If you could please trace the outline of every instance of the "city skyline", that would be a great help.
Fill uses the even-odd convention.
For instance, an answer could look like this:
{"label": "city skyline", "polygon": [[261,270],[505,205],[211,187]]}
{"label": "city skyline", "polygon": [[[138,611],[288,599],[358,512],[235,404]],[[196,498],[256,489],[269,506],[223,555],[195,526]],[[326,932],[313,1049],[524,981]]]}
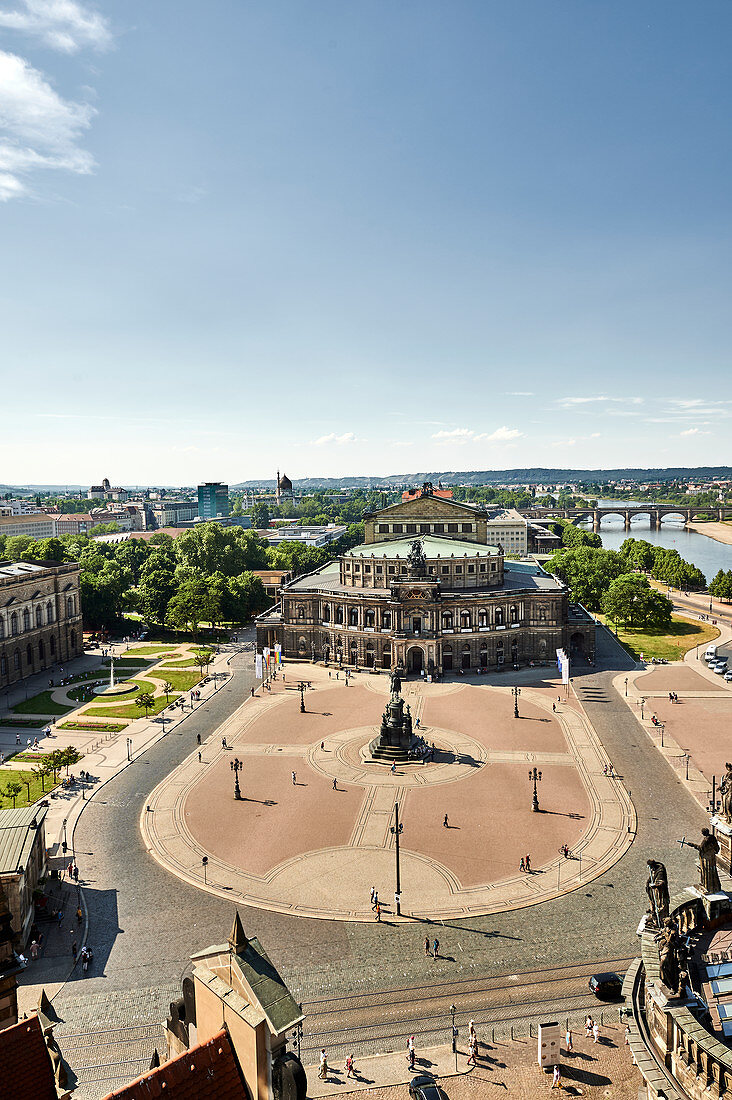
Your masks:
{"label": "city skyline", "polygon": [[173,3],[1,0],[0,22],[0,218],[6,261],[0,281],[5,417],[0,449],[0,479],[7,483],[88,482],[91,471],[108,471],[119,484],[194,484],[211,478],[270,479],[278,466],[292,477],[385,476],[400,470],[709,465],[724,464],[732,400],[724,397],[730,344],[730,167],[728,50],[732,13],[721,1],[707,4],[704,21],[683,2],[619,3],[608,10],[569,0],[559,5],[490,3],[321,4],[304,14],[293,2],[218,5],[215,13]]}

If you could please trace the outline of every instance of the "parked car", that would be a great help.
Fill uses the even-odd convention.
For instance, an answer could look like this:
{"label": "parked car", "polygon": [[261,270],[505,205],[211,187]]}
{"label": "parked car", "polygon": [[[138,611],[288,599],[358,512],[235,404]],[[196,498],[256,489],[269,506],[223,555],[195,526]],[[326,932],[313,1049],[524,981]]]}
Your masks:
{"label": "parked car", "polygon": [[424,1074],[416,1077],[411,1080],[409,1084],[409,1095],[412,1100],[448,1100],[447,1096],[433,1076]]}
{"label": "parked car", "polygon": [[720,675],[724,675],[727,671],[727,662],[723,662],[725,663],[720,663],[713,666],[713,670],[716,674]]}
{"label": "parked car", "polygon": [[725,681],[731,681],[732,679],[732,670],[727,670],[729,671],[725,671],[724,676]]}
{"label": "parked car", "polygon": [[622,988],[622,980],[618,974],[614,972],[605,972],[592,975],[588,983],[591,991],[598,999],[611,1000],[620,997]]}

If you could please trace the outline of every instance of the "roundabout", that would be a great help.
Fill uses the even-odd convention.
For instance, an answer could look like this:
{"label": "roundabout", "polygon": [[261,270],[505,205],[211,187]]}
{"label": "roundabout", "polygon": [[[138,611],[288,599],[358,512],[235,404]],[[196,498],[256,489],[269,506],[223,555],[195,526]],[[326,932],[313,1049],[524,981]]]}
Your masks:
{"label": "roundabout", "polygon": [[[295,915],[351,921],[373,921],[370,887],[378,889],[385,921],[462,917],[527,907],[577,888],[606,871],[630,847],[636,825],[632,804],[620,782],[605,775],[607,755],[579,707],[565,703],[553,709],[555,687],[522,688],[520,720],[515,720],[510,689],[480,684],[408,682],[402,689],[419,733],[435,749],[434,761],[386,766],[373,762],[368,752],[390,692],[387,677],[352,678],[349,687],[322,669],[306,666],[315,690],[306,692],[307,710],[300,714],[296,666],[285,667],[290,683],[278,680],[264,697],[249,699],[199,752],[194,752],[152,792],[140,817],[144,840],[153,857],[171,873],[207,891],[244,904]],[[395,852],[393,828],[396,805],[405,829],[400,839],[401,917],[394,915]],[[539,771],[539,813],[533,812],[530,771]],[[241,801],[233,799],[234,760],[240,761]],[[531,872],[518,870],[525,855],[531,855]]]}

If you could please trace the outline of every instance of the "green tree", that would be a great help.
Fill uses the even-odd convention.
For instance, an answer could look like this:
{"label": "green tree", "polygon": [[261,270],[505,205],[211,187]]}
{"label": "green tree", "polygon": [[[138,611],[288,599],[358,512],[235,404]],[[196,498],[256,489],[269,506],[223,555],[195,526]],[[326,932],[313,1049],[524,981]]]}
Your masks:
{"label": "green tree", "polygon": [[602,611],[616,623],[620,623],[632,629],[649,628],[657,630],[670,624],[673,606],[671,601],[661,593],[651,587],[646,577],[637,573],[621,575],[612,581],[602,600]]}
{"label": "green tree", "polygon": [[256,529],[264,529],[268,528],[270,521],[270,512],[266,503],[262,502],[257,502],[252,507],[250,511],[250,515],[252,527]]}
{"label": "green tree", "polygon": [[200,622],[217,622],[220,612],[208,584],[203,580],[190,579],[181,583],[168,606],[168,622],[175,628],[181,630],[189,630],[195,639]]}
{"label": "green tree", "polygon": [[154,696],[151,692],[143,691],[139,691],[135,698],[135,701],[138,707],[144,708],[146,717],[148,716],[149,712],[155,705],[155,700]]}
{"label": "green tree", "polygon": [[720,569],[716,575],[709,584],[708,589],[710,595],[721,600],[728,601],[732,600],[732,570],[724,571]]}
{"label": "green tree", "polygon": [[17,561],[23,558],[34,541],[30,536],[25,535],[7,536],[5,547],[5,554],[8,560],[13,561]]}
{"label": "green tree", "polygon": [[196,650],[193,655],[195,663],[199,666],[202,675],[204,675],[204,668],[207,675],[208,669],[213,657],[212,651],[207,649]]}
{"label": "green tree", "polygon": [[573,599],[592,611],[600,609],[604,594],[612,582],[626,570],[625,562],[617,552],[590,547],[579,547],[575,549],[565,549],[555,552],[547,563],[546,568],[548,572],[555,574],[568,585]]}
{"label": "green tree", "polygon": [[6,784],[3,792],[6,797],[12,798],[13,808],[15,808],[17,798],[22,789],[21,783],[16,780],[11,779]]}
{"label": "green tree", "polygon": [[166,702],[170,703],[169,702],[170,696],[173,690],[173,685],[168,681],[163,682],[162,690],[166,697]]}
{"label": "green tree", "polygon": [[138,611],[146,621],[161,625],[166,621],[169,604],[177,589],[174,557],[163,550],[155,550],[141,568],[137,599]]}
{"label": "green tree", "polygon": [[73,746],[69,746],[60,750],[61,755],[60,758],[61,766],[66,768],[66,772],[68,776],[69,767],[77,763],[82,759],[82,755]]}

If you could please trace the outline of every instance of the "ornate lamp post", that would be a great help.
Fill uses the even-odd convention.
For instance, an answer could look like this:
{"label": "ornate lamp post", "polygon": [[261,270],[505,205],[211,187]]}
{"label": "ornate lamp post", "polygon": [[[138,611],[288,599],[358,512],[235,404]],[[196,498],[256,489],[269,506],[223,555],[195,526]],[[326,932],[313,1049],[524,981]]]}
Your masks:
{"label": "ornate lamp post", "polygon": [[208,857],[204,855],[202,858],[202,866],[203,870],[204,884],[207,884],[207,873]]}
{"label": "ornate lamp post", "polygon": [[131,748],[133,743],[131,738],[128,737],[126,740],[127,750],[127,756],[128,762],[131,761]]}
{"label": "ornate lamp post", "polygon": [[299,684],[300,698],[300,712],[305,713],[306,711],[304,697],[305,684],[302,680]]}
{"label": "ornate lamp post", "polygon": [[230,768],[235,774],[234,797],[237,800],[241,800],[241,794],[238,776],[239,771],[243,768],[243,763],[237,757],[232,761],[230,761]]}
{"label": "ornate lamp post", "polygon": [[647,700],[643,697],[639,700],[639,704],[641,709],[641,719],[644,720],[644,708],[646,701]]}
{"label": "ornate lamp post", "polygon": [[512,689],[511,693],[514,699],[514,718],[520,718],[518,707],[518,699],[521,693],[520,689],[517,685]]}
{"label": "ornate lamp post", "polygon": [[394,825],[390,826],[390,832],[395,838],[396,868],[396,880],[395,901],[396,915],[401,915],[401,910],[400,905],[401,899],[400,876],[400,836],[403,830],[403,823],[399,823],[399,808],[398,803],[395,803],[395,821]]}
{"label": "ornate lamp post", "polygon": [[68,849],[66,828],[67,826],[67,818],[64,818],[62,823],[63,831],[63,835],[62,850],[65,855]]}
{"label": "ornate lamp post", "polygon": [[528,777],[530,782],[533,782],[532,812],[538,812],[540,808],[538,799],[537,784],[542,778],[542,772],[535,767],[533,769],[529,769]]}
{"label": "ornate lamp post", "polygon": [[452,1022],[451,1030],[452,1032],[452,1050],[455,1055],[455,1060],[456,1072],[457,1070],[458,1061],[457,1044],[457,1038],[458,1034],[455,1022],[455,1015],[457,1010],[454,1002],[450,1007]]}
{"label": "ornate lamp post", "polygon": [[625,677],[624,683],[625,685],[625,697],[629,696],[628,695],[628,677]]}

